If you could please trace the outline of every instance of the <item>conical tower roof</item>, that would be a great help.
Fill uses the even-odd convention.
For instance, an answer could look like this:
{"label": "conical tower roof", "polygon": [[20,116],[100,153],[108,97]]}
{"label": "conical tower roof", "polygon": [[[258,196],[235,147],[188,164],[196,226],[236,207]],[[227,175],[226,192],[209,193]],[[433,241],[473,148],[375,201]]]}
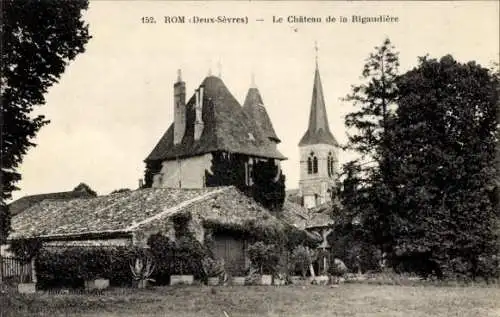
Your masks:
{"label": "conical tower roof", "polygon": [[269,116],[264,106],[263,99],[258,89],[252,79],[252,87],[248,90],[243,106],[244,111],[247,113],[255,124],[260,133],[265,137],[276,143],[280,143],[280,140],[277,135],[274,129]]}

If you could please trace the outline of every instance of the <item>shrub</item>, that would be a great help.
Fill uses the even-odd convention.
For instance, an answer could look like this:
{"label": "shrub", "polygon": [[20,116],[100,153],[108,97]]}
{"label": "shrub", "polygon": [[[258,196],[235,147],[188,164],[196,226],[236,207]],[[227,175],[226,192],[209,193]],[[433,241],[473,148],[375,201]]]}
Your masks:
{"label": "shrub", "polygon": [[259,241],[249,246],[248,251],[251,262],[258,268],[260,274],[272,274],[276,273],[277,269],[280,259],[280,253],[276,245],[269,245],[261,241]]}
{"label": "shrub", "polygon": [[338,277],[345,275],[349,270],[348,268],[342,260],[335,258],[329,267],[329,270],[328,270],[331,275]]}
{"label": "shrub", "polygon": [[286,238],[285,245],[287,249],[292,250],[301,245],[306,246],[312,248],[316,248],[322,241],[317,241],[308,236],[305,231],[296,228],[291,226],[285,228],[285,234]]}
{"label": "shrub", "polygon": [[292,255],[292,264],[294,268],[294,270],[299,270],[303,278],[307,275],[307,271],[314,260],[314,252],[308,248],[302,245],[299,245],[293,250]]}
{"label": "shrub", "polygon": [[173,269],[174,256],[175,250],[175,242],[171,240],[167,237],[159,233],[150,236],[147,243],[150,248],[151,253],[155,260],[156,268],[152,276],[158,284],[163,285],[167,285],[169,282],[169,278],[172,273]]}
{"label": "shrub", "polygon": [[360,225],[346,224],[341,224],[337,225],[327,239],[332,248],[332,258],[342,259],[348,267],[355,272],[360,271],[364,272],[369,271],[379,271],[380,269],[381,252],[376,246],[366,241],[363,233],[363,229]]}
{"label": "shrub", "polygon": [[43,248],[36,261],[36,268],[38,281],[41,288],[63,287],[82,287],[85,280],[100,278],[110,279],[110,285],[129,285],[132,281],[132,274],[130,268],[130,264],[137,254],[137,249],[129,247],[68,247],[64,248]]}
{"label": "shrub", "polygon": [[15,255],[17,259],[24,263],[29,263],[34,257],[38,255],[42,246],[42,241],[38,238],[31,238],[29,239],[17,239],[10,242],[9,250]]}
{"label": "shrub", "polygon": [[[181,275],[188,274],[198,278],[205,277],[202,261],[205,258],[211,256],[209,250],[205,247],[190,234],[188,233],[182,235],[178,234],[177,240],[173,241],[159,233],[150,236],[148,240],[148,244],[157,264],[157,268],[154,277],[161,284],[165,283],[168,279],[170,275]],[[185,220],[185,217],[179,219]]]}
{"label": "shrub", "polygon": [[39,253],[42,246],[42,241],[38,238],[32,238],[30,239],[19,239],[11,241],[9,249],[13,252],[17,260],[21,261],[22,267],[21,265],[22,270],[20,278],[20,282],[30,282],[31,272],[27,272],[25,271],[27,267],[23,264],[29,264]]}
{"label": "shrub", "polygon": [[192,219],[192,214],[189,212],[182,212],[184,213],[179,213],[172,216],[172,220],[174,225],[175,235],[177,239],[184,236],[188,235],[192,235],[191,234],[188,229],[189,225],[189,223]]}
{"label": "shrub", "polygon": [[178,239],[175,243],[174,254],[173,253],[174,263],[173,274],[190,274],[196,277],[202,277],[202,273],[203,271],[201,261],[205,257],[206,253],[204,247],[195,239],[191,237],[183,236]]}
{"label": "shrub", "polygon": [[205,257],[202,261],[202,266],[204,274],[207,277],[219,277],[223,275],[225,271],[224,266],[224,260],[222,259],[214,259],[211,257]]}

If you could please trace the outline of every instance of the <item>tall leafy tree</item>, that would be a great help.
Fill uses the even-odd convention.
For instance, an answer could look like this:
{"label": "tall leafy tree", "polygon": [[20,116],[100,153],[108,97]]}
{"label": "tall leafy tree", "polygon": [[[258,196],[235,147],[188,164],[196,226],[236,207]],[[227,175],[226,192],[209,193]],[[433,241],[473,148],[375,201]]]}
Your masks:
{"label": "tall leafy tree", "polygon": [[391,167],[390,143],[388,131],[393,116],[397,98],[397,90],[396,81],[399,66],[398,53],[388,38],[379,46],[375,47],[375,51],[369,55],[362,72],[363,83],[352,87],[352,92],[344,100],[353,102],[357,110],[346,115],[345,121],[346,127],[355,130],[348,138],[347,148],[355,151],[361,155],[362,160],[348,162],[343,168],[347,178],[342,197],[343,205],[352,211],[359,211],[357,218],[361,220],[367,237],[382,248],[387,248],[391,244],[389,222],[392,196],[390,183]]}
{"label": "tall leafy tree", "polygon": [[498,143],[498,77],[474,62],[463,64],[456,61],[449,55],[438,60],[424,57],[416,68],[401,76],[398,82],[399,105],[394,127],[391,131],[393,138],[392,153],[395,157],[393,167],[395,171],[393,180],[396,184],[397,208],[393,209],[394,214],[395,242],[397,254],[413,261],[418,260],[425,274],[433,272],[442,277],[457,275],[471,277],[496,275],[494,255],[498,252],[495,235],[497,214],[488,189],[493,187],[498,172],[495,162],[496,147]]}
{"label": "tall leafy tree", "polygon": [[344,100],[353,102],[357,110],[345,116],[345,123],[348,128],[355,128],[355,133],[349,136],[349,147],[369,159],[380,161],[380,155],[384,148],[386,129],[391,113],[394,108],[397,92],[395,80],[398,74],[399,61],[398,54],[389,39],[385,39],[382,45],[375,47],[375,52],[370,54],[363,68],[362,77],[365,82],[357,86],[352,86],[352,92]]}
{"label": "tall leafy tree", "polygon": [[84,52],[84,46],[90,38],[87,25],[82,18],[82,12],[88,8],[88,0],[57,1],[53,0],[4,0],[0,3],[2,15],[0,33],[2,52],[0,93],[2,101],[1,124],[2,191],[0,215],[0,243],[5,240],[8,234],[9,222],[8,211],[5,200],[11,198],[11,192],[17,189],[16,184],[22,177],[17,170],[29,148],[35,145],[33,140],[40,128],[50,122],[42,115],[32,115],[33,110],[45,103],[44,95],[50,86],[57,82],[68,64],[72,60],[79,54]]}

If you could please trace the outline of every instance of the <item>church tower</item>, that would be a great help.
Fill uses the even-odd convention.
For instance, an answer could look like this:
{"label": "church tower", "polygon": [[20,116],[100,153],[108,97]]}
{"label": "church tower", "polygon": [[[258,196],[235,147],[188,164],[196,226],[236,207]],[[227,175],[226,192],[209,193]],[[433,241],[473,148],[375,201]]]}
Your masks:
{"label": "church tower", "polygon": [[330,197],[329,189],[333,186],[338,175],[338,143],[330,131],[328,122],[322,85],[319,71],[317,53],[317,46],[316,49],[316,64],[308,128],[299,143],[300,157],[300,170],[299,193],[303,200],[303,205],[307,208],[312,208],[327,202]]}

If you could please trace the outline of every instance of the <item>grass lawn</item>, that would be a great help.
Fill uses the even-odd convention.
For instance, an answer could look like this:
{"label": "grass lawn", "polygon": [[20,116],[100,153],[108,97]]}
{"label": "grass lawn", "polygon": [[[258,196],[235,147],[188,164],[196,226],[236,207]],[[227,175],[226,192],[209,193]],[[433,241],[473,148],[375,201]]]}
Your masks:
{"label": "grass lawn", "polygon": [[302,316],[306,317],[347,316],[373,317],[378,316],[390,317],[395,316],[457,316],[500,317],[500,287],[496,285],[491,287],[483,286],[455,287],[377,285],[359,284],[344,284],[334,288],[327,286],[286,286],[280,287],[246,286],[233,287],[229,286],[211,288],[202,286],[158,287],[144,290],[130,289],[109,289],[101,295],[55,294],[17,295],[0,294],[0,316],[128,316],[152,316],[175,317],[216,316],[225,317],[224,312],[230,317],[243,316]]}

